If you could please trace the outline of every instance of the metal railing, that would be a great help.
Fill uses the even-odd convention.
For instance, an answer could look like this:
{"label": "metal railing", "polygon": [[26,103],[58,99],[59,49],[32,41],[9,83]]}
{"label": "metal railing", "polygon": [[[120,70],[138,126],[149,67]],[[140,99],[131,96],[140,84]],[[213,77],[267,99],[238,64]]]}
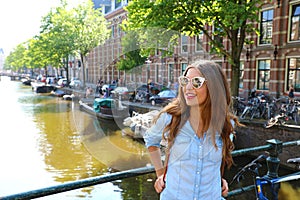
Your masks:
{"label": "metal railing", "polygon": [[[105,175],[79,180],[61,184],[60,185],[43,188],[26,192],[0,197],[1,200],[22,199],[32,199],[46,196],[55,194],[86,187],[109,182],[119,180],[126,178],[134,177],[156,172],[153,166],[150,167],[144,167]],[[267,163],[268,171],[267,176],[274,177],[278,176],[278,170],[280,162],[278,155],[282,152],[282,148],[284,147],[300,145],[300,140],[288,142],[282,143],[284,142],[274,139],[270,139],[272,140],[267,140],[267,144],[262,146],[255,147],[242,149],[233,151],[232,154],[233,157],[263,151],[269,151],[269,156],[267,159]],[[236,195],[254,189],[254,185],[249,186],[234,190],[229,192],[228,197]]]}

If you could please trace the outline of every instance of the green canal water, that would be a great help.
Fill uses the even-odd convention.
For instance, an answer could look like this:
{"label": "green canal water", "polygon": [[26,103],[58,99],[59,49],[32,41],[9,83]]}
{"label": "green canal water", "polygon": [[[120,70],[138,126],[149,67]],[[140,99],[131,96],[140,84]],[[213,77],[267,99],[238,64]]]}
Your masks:
{"label": "green canal water", "polygon": [[[19,82],[11,81],[6,77],[1,77],[0,86],[1,97],[0,102],[0,156],[1,160],[0,169],[0,197],[56,185],[67,182],[106,174],[112,171],[120,171],[144,166],[148,164],[149,160],[146,149],[142,143],[135,141],[130,138],[122,136],[121,131],[117,124],[107,121],[98,121],[94,117],[79,110],[77,103],[48,95],[42,95],[33,93],[30,86],[24,86]],[[109,183],[101,184],[91,187],[79,189],[59,194],[44,197],[40,199],[110,199],[114,200],[123,199],[159,199],[153,188],[153,174],[133,178],[129,178]]]}

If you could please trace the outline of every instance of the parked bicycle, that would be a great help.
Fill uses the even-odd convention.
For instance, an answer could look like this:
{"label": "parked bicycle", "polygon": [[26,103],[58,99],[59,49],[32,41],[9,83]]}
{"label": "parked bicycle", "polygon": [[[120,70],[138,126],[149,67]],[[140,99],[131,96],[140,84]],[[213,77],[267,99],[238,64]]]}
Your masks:
{"label": "parked bicycle", "polygon": [[242,113],[246,106],[245,98],[244,98],[237,96],[232,96],[233,108],[233,113],[238,116],[241,114],[242,114]]}
{"label": "parked bicycle", "polygon": [[279,114],[278,114],[267,121],[264,125],[265,128],[269,128],[277,124],[278,125],[285,125],[286,123],[287,122],[291,120],[294,121],[295,124],[298,124],[299,120],[299,116],[298,112],[300,108],[300,101],[294,101],[287,104],[282,104],[280,108]]}
{"label": "parked bicycle", "polygon": [[249,99],[240,117],[242,119],[250,118],[251,121],[254,118],[263,118],[267,119],[268,113],[267,109],[268,105],[268,100],[267,96],[263,93],[259,93],[259,94],[249,96]]}
{"label": "parked bicycle", "polygon": [[280,109],[279,110],[280,106],[279,103],[282,99],[283,98],[278,98],[278,99],[274,97],[271,97],[268,104],[267,105],[267,116],[268,120],[277,115]]}
{"label": "parked bicycle", "polygon": [[[233,182],[237,181],[239,183],[242,178],[244,177],[245,173],[250,172],[254,181],[255,187],[256,199],[259,200],[267,200],[269,199],[278,200],[278,194],[281,182],[285,182],[300,179],[300,171],[298,172],[279,177],[271,177],[267,175],[263,176],[262,177],[259,173],[259,169],[263,166],[259,163],[263,160],[267,160],[265,159],[269,156],[267,154],[264,154],[260,155],[251,162],[245,166],[240,170],[238,172],[233,178],[230,184],[230,186]],[[296,169],[300,170],[300,158],[293,158],[287,160],[287,163],[294,164]],[[269,186],[270,194],[266,194],[266,186]]]}

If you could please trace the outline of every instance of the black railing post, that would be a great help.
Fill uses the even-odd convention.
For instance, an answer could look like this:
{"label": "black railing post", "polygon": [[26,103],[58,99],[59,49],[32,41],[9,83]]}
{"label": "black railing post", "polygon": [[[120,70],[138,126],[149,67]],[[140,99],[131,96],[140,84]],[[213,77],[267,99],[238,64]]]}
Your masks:
{"label": "black railing post", "polygon": [[272,140],[267,140],[267,143],[271,145],[272,145],[272,149],[268,152],[270,153],[268,158],[267,159],[267,165],[268,171],[266,176],[270,178],[273,178],[278,177],[278,172],[280,161],[280,160],[278,157],[279,153],[282,153],[282,150],[283,142],[279,140],[275,139],[270,139]]}

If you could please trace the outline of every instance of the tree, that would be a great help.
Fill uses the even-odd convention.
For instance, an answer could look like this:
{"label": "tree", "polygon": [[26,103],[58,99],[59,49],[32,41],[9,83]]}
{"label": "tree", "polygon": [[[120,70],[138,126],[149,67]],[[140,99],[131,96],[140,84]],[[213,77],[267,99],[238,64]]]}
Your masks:
{"label": "tree", "polygon": [[[263,1],[259,0],[203,0],[199,1],[189,0],[155,0],[151,1],[147,0],[132,0],[125,9],[128,11],[128,20],[126,24],[127,29],[131,30],[144,29],[148,27],[158,27],[169,31],[172,30],[191,36],[200,34],[201,32],[209,38],[212,52],[226,57],[232,68],[231,87],[231,94],[238,97],[238,91],[240,68],[240,57],[243,50],[244,44],[249,44],[252,42],[246,39],[246,35],[252,33],[257,33],[252,22],[258,21],[258,13],[261,7]],[[222,42],[213,39],[217,36],[225,38],[229,40],[229,49],[225,48]],[[208,26],[213,27],[214,31],[207,29]],[[171,41],[175,37],[170,37]]]}
{"label": "tree", "polygon": [[77,36],[74,25],[77,23],[74,16],[75,16],[74,10],[68,10],[66,1],[62,1],[62,5],[51,10],[42,20],[41,30],[39,38],[39,42],[42,49],[41,49],[44,53],[43,57],[48,57],[48,63],[59,67],[63,67],[67,74],[67,80],[69,80],[69,72],[68,68],[69,56],[75,54],[76,50],[75,39],[76,41]]}
{"label": "tree", "polygon": [[52,57],[51,56],[51,52],[49,47],[49,43],[45,39],[46,35],[42,34],[34,37],[28,41],[27,50],[25,53],[25,55],[26,55],[24,59],[27,67],[32,69],[39,68],[44,68],[45,70],[45,74],[47,77],[47,66],[51,64]]}
{"label": "tree", "polygon": [[74,31],[76,38],[74,45],[80,56],[82,65],[83,79],[83,84],[85,87],[85,67],[87,54],[94,48],[105,42],[109,35],[109,31],[107,28],[107,23],[100,9],[93,9],[93,3],[91,0],[87,0],[86,3],[80,4],[78,7],[74,8]]}
{"label": "tree", "polygon": [[4,64],[5,69],[10,70],[8,69],[15,71],[19,71],[17,70],[21,69],[26,66],[24,58],[25,57],[26,47],[24,43],[22,43],[18,45],[13,49],[7,57]]}
{"label": "tree", "polygon": [[123,53],[123,55],[117,63],[117,66],[119,70],[129,71],[134,68],[136,67],[144,64],[146,60],[146,58],[145,56],[141,56],[140,48],[138,43],[139,43],[138,33],[137,33],[134,31],[129,31],[122,39],[122,43],[121,41]]}
{"label": "tree", "polygon": [[67,73],[67,79],[68,77],[68,62],[69,56],[79,53],[81,59],[83,76],[83,84],[85,87],[85,63],[87,54],[93,49],[105,41],[109,34],[106,21],[100,10],[96,10],[93,8],[93,4],[91,0],[87,0],[87,1],[68,11],[66,2],[62,0],[62,5],[56,8],[50,12],[43,18],[42,23],[41,39],[47,43],[48,55],[53,63],[57,64],[61,63],[64,67]]}

